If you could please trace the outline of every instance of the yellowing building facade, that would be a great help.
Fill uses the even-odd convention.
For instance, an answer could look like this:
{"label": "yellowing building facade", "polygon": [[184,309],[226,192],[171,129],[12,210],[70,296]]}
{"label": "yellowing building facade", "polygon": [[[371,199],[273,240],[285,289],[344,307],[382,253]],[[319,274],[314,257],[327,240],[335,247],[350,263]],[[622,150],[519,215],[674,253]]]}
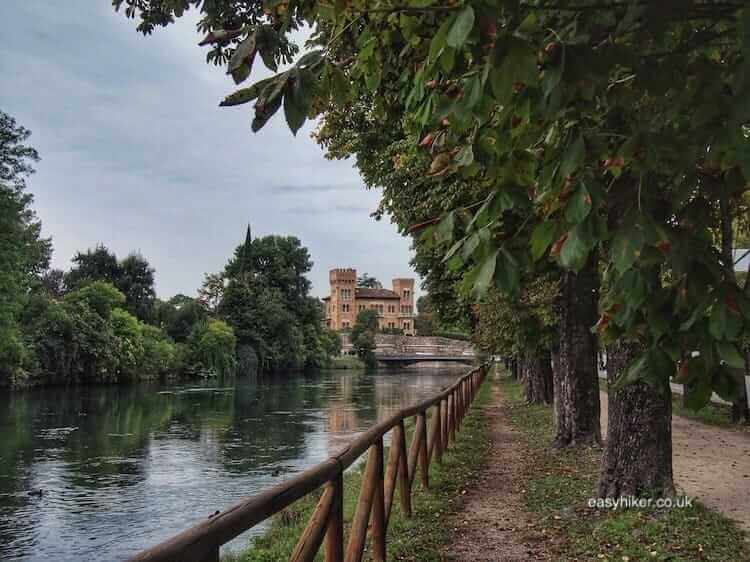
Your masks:
{"label": "yellowing building facade", "polygon": [[408,335],[414,335],[414,279],[408,278],[392,279],[392,289],[356,287],[357,273],[355,269],[347,268],[338,268],[329,271],[330,295],[324,298],[326,313],[326,325],[333,330],[349,330],[354,326],[358,312],[367,309],[377,310],[380,329],[399,329]]}

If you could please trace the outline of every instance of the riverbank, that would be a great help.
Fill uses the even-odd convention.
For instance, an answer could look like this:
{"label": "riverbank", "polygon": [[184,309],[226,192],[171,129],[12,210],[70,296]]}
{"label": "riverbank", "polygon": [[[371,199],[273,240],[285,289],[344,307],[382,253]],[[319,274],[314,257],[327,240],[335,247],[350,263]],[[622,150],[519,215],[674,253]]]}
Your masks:
{"label": "riverbank", "polygon": [[731,520],[695,501],[692,507],[667,510],[596,510],[588,507],[587,500],[593,496],[598,478],[601,455],[601,449],[552,450],[547,447],[553,436],[551,406],[528,406],[523,403],[520,383],[504,376],[498,382],[511,428],[517,432],[525,452],[520,466],[525,486],[516,492],[531,523],[519,530],[525,542],[541,546],[545,554],[535,559],[568,560],[628,560],[713,561],[750,560],[750,551],[743,532]]}
{"label": "riverbank", "polygon": [[[401,512],[396,499],[388,528],[387,546],[389,559],[426,562],[442,560],[455,530],[456,518],[461,511],[463,495],[477,480],[486,462],[489,443],[489,426],[483,407],[490,401],[490,384],[488,380],[482,386],[463,423],[456,442],[452,444],[443,458],[443,464],[433,463],[430,468],[430,488],[426,490],[415,480],[412,502],[413,516],[407,519]],[[319,497],[312,495],[298,502],[275,517],[267,533],[254,539],[246,551],[222,556],[223,562],[268,562],[288,559]],[[360,468],[346,473],[344,485],[344,511],[345,525],[349,524],[354,513],[362,477]]]}
{"label": "riverbank", "polygon": [[341,355],[343,356],[332,357],[329,363],[326,367],[326,369],[335,370],[365,370],[365,365],[358,357],[350,355]]}

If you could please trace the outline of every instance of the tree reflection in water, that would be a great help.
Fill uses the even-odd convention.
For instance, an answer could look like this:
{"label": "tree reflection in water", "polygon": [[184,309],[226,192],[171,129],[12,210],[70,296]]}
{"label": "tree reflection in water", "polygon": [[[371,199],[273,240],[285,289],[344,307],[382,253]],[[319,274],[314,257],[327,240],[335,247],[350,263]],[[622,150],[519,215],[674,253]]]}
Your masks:
{"label": "tree reflection in water", "polygon": [[219,387],[215,384],[107,386],[39,389],[0,397],[0,560],[118,560],[179,531],[209,514],[324,459],[377,420],[435,393],[466,370],[457,366],[447,368],[392,371],[371,375],[342,371],[309,375],[292,375],[254,382],[242,380]]}

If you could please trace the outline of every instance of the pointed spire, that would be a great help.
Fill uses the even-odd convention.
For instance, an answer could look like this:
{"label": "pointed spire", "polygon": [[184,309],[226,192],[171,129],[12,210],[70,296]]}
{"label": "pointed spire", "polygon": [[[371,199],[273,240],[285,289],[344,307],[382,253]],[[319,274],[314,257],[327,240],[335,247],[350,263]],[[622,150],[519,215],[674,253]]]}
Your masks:
{"label": "pointed spire", "polygon": [[248,248],[252,241],[251,229],[251,227],[250,223],[248,223],[246,232],[245,245]]}
{"label": "pointed spire", "polygon": [[248,223],[245,240],[240,255],[240,272],[244,274],[252,273],[252,237],[250,224]]}

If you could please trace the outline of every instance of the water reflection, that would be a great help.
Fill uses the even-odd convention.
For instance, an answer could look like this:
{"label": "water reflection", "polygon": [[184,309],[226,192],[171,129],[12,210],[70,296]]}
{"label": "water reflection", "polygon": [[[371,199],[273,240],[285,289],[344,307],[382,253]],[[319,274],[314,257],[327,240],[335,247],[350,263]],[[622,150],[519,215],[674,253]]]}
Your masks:
{"label": "water reflection", "polygon": [[205,385],[97,387],[78,389],[43,389],[0,397],[0,560],[119,560],[184,528],[187,523],[196,521],[329,456],[374,422],[392,415],[397,409],[419,401],[451,383],[466,367],[455,366],[436,369],[401,371],[375,375],[343,372],[291,376],[257,383],[242,381],[227,386]]}

